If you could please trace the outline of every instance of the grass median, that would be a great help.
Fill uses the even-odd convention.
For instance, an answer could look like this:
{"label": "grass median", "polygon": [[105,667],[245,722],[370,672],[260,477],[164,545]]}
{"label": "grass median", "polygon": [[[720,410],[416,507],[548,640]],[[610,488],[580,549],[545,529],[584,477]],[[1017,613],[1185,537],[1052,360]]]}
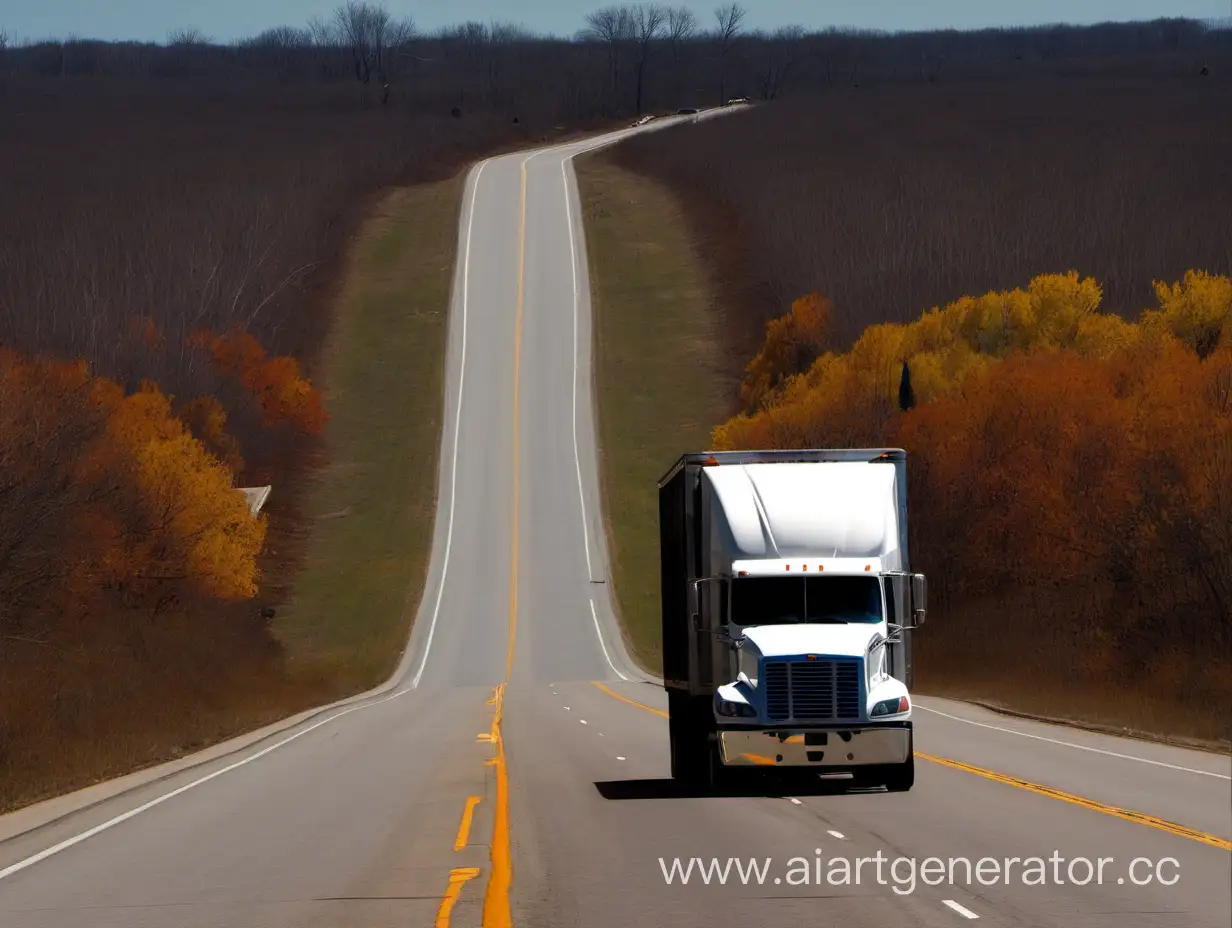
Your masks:
{"label": "grass median", "polygon": [[602,152],[578,158],[575,163],[585,223],[595,330],[595,384],[600,452],[600,471],[615,604],[633,654],[647,669],[660,670],[659,587],[657,481],[681,453],[709,448],[711,428],[731,414],[735,389],[709,269],[694,243],[683,207],[666,186],[613,164],[610,154]]}
{"label": "grass median", "polygon": [[460,203],[465,180],[465,171],[448,180],[397,190],[384,199],[353,245],[334,325],[323,359],[328,425],[329,463],[316,474],[305,504],[312,526],[301,570],[294,581],[291,598],[276,620],[275,633],[288,651],[288,668],[296,678],[340,695],[375,685],[391,673],[401,654],[424,586],[433,530],[449,303]]}

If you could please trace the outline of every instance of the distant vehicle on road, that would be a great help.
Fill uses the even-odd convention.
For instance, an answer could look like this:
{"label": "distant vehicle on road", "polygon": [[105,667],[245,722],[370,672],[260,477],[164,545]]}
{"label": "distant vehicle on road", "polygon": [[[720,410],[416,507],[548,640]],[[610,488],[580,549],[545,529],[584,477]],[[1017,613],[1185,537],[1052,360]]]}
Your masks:
{"label": "distant vehicle on road", "polygon": [[695,115],[699,112],[697,108],[689,107],[680,108],[677,112],[677,115]]}
{"label": "distant vehicle on road", "polygon": [[639,127],[646,124],[654,119],[655,117],[651,115],[645,115],[640,118],[631,124],[631,127]]}
{"label": "distant vehicle on road", "polygon": [[668,696],[672,777],[710,790],[741,773],[771,781],[817,782],[817,773],[850,774],[854,786],[884,786],[890,791],[908,791],[914,783],[910,632],[925,620],[925,576],[909,572],[904,451],[897,449],[686,453],[659,483],[663,677]]}
{"label": "distant vehicle on road", "polygon": [[726,105],[728,106],[741,105],[748,105],[751,101],[745,97],[737,97],[729,100]]}

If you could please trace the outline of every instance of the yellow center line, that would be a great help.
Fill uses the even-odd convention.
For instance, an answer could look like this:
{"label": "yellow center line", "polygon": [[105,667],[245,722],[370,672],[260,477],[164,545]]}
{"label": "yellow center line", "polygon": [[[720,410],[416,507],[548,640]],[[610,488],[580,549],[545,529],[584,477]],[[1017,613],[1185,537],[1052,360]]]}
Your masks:
{"label": "yellow center line", "polygon": [[618,700],[656,714],[664,718],[668,718],[669,714],[665,711],[628,698],[613,690],[601,682],[591,681],[593,686],[610,696]]}
{"label": "yellow center line", "polygon": [[457,868],[450,871],[448,888],[440,903],[434,924],[435,928],[449,928],[452,910],[460,895],[462,888],[465,883],[479,874],[479,868]]}
{"label": "yellow center line", "polygon": [[934,756],[916,751],[914,756],[945,766],[963,771],[1044,796],[1157,829],[1226,850],[1232,850],[1232,842],[1214,835],[1206,833],[1141,812],[1117,807],[1011,776],[950,759]]}
{"label": "yellow center line", "polygon": [[[1113,816],[1226,850],[1232,850],[1232,842],[1218,836],[1193,829],[1141,812],[1120,808],[1053,788],[957,761],[916,751],[915,757],[983,777],[1046,797],[1066,802],[1097,812]],[[601,683],[592,681],[592,685],[616,699],[666,718],[669,714],[662,710],[623,696]]]}
{"label": "yellow center line", "polygon": [[492,763],[496,776],[496,792],[493,833],[490,856],[492,866],[485,893],[482,922],[483,928],[512,928],[511,897],[512,872],[508,796],[508,774],[501,728],[503,716],[503,695],[511,675],[517,631],[518,593],[520,486],[519,482],[520,414],[520,361],[524,312],[527,181],[527,157],[522,161],[518,242],[518,279],[515,323],[512,434],[512,513],[508,640],[504,682],[497,687],[492,700],[495,707],[490,739],[497,749]]}
{"label": "yellow center line", "polygon": [[475,807],[482,799],[478,796],[468,796],[466,802],[454,846],[454,851],[462,851],[467,845]]}

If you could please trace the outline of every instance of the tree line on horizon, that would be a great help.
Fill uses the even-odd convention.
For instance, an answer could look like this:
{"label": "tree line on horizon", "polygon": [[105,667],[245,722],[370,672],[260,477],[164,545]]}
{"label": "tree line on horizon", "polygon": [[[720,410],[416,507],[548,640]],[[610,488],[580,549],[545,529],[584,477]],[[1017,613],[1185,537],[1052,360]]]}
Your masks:
{"label": "tree line on horizon", "polygon": [[1064,75],[1117,62],[1126,73],[1211,75],[1213,66],[1232,54],[1232,30],[1218,23],[1176,18],[1140,22],[893,33],[831,27],[811,30],[795,23],[770,30],[747,28],[747,8],[739,3],[721,4],[707,20],[687,7],[649,3],[609,4],[584,15],[582,27],[568,38],[538,33],[517,23],[469,21],[427,32],[378,3],[349,0],[327,18],[270,28],[252,37],[229,43],[214,42],[197,28],[174,29],[164,43],[99,41],[75,37],[17,42],[0,29],[0,73],[44,77],[81,77],[246,79],[279,83],[358,83],[387,105],[396,98],[414,105],[444,95],[462,112],[467,104],[515,109],[555,90],[558,117],[635,114],[688,105],[710,105],[738,96],[772,100],[795,93],[897,82],[931,83],[994,76]]}

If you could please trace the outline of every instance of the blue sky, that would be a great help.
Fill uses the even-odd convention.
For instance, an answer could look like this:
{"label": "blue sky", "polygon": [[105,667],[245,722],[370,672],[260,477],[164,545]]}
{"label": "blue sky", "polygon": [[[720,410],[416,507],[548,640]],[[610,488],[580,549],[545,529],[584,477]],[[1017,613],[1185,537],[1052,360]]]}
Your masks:
{"label": "blue sky", "polygon": [[[1080,23],[1150,19],[1164,15],[1205,19],[1232,15],[1232,0],[746,0],[749,27],[772,27],[792,23],[818,28],[830,25],[885,29],[966,28],[1063,22]],[[0,24],[15,40],[69,36],[163,40],[171,29],[192,26],[221,41],[254,34],[276,24],[301,24],[314,15],[327,15],[340,0],[0,0]],[[410,15],[427,30],[466,19],[515,21],[539,31],[570,35],[580,27],[586,12],[611,0],[517,0],[430,0],[386,0],[385,5],[398,15]],[[708,24],[718,0],[684,0]]]}

